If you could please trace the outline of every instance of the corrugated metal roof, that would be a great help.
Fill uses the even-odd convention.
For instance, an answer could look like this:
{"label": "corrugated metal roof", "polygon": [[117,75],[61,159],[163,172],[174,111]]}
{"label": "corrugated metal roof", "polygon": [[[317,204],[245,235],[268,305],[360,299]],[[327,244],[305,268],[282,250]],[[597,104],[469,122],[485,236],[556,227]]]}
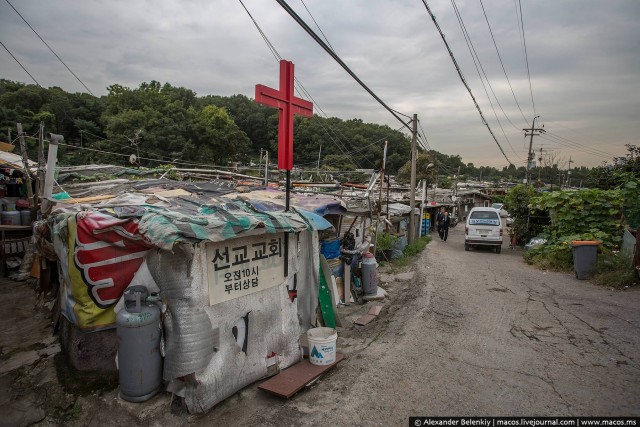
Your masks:
{"label": "corrugated metal roof", "polygon": [[[17,169],[23,171],[24,169],[22,157],[19,155],[4,151],[0,151],[0,166],[8,166],[14,169]],[[28,164],[31,171],[34,171],[35,168],[37,168],[37,163],[32,161],[28,160]]]}

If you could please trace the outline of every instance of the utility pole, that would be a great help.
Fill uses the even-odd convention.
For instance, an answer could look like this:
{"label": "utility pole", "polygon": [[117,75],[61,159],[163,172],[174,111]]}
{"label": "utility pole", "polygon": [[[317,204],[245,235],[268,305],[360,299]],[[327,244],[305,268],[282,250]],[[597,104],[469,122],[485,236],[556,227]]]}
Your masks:
{"label": "utility pole", "polygon": [[415,216],[414,214],[416,190],[416,172],[417,154],[416,150],[417,140],[417,114],[414,113],[412,123],[412,132],[411,155],[411,170],[410,193],[410,204],[411,212],[409,218],[409,228],[408,243],[411,244],[415,241]]}
{"label": "utility pole", "polygon": [[532,127],[529,129],[523,129],[525,132],[525,137],[530,135],[530,141],[527,160],[526,175],[526,187],[528,187],[530,182],[530,175],[531,175],[530,171],[532,163],[534,159],[534,155],[532,150],[533,136],[538,136],[543,129],[535,128],[535,120],[540,116],[535,116],[532,123]]}
{"label": "utility pole", "polygon": [[541,168],[543,158],[542,155],[543,148],[541,146],[540,149],[540,154],[538,158],[538,181],[542,180],[541,179],[541,174],[542,166]]}
{"label": "utility pole", "polygon": [[36,184],[36,206],[41,203],[42,195],[44,187],[44,182],[46,167],[43,148],[44,146],[44,122],[41,122],[39,127],[38,142],[38,168]]}
{"label": "utility pole", "polygon": [[16,125],[19,141],[23,163],[24,171],[24,177],[26,182],[28,199],[31,213],[31,219],[35,219],[34,218],[36,207],[36,203],[34,199],[33,191],[29,167],[28,162],[28,158],[22,125],[21,123],[16,123]]}
{"label": "utility pole", "polygon": [[[380,222],[380,218],[382,210],[382,201],[383,189],[385,174],[386,163],[387,145],[387,140],[385,143],[383,154],[383,158],[381,167],[380,178],[379,196],[378,205],[378,213],[376,227],[376,231]],[[389,229],[388,228],[385,221],[385,229]],[[387,201],[387,208],[388,206],[388,199]]]}
{"label": "utility pole", "polygon": [[568,166],[567,179],[566,188],[569,189],[571,173],[571,163],[576,163],[572,161],[572,160],[571,156],[568,162]]}
{"label": "utility pole", "polygon": [[269,159],[269,153],[266,149],[265,151],[265,177],[264,179],[265,183],[265,187],[269,188],[268,187],[269,184],[268,179]]}

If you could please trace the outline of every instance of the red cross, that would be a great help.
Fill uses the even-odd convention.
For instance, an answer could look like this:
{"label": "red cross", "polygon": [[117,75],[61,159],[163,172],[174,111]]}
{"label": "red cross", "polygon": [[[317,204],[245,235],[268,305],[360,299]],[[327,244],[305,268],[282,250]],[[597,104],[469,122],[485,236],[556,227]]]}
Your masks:
{"label": "red cross", "polygon": [[279,108],[278,151],[278,169],[291,170],[293,167],[293,141],[294,113],[308,118],[313,115],[313,104],[303,99],[295,97],[294,92],[294,64],[286,60],[281,60],[280,65],[280,82],[279,91],[259,84],[257,84],[255,94],[255,101],[259,103],[274,107]]}

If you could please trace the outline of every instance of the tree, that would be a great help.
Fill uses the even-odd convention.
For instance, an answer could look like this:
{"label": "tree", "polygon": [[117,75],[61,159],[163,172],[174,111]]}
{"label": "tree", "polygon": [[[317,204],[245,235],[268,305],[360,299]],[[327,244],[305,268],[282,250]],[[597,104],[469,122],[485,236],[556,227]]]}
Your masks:
{"label": "tree", "polygon": [[[221,164],[225,164],[230,161],[239,161],[246,160],[250,146],[248,138],[244,132],[240,130],[224,109],[212,105],[208,105],[194,115],[190,126],[195,133],[191,139],[196,149],[190,153],[183,152],[184,157],[191,160],[203,160]],[[193,108],[189,111],[193,114]]]}
{"label": "tree", "polygon": [[[436,166],[427,167],[434,162],[431,151],[428,153],[422,152],[418,154],[416,161],[416,182],[426,178],[430,182],[434,182],[436,175]],[[399,183],[409,183],[411,175],[411,161],[409,160],[401,167],[396,177]]]}
{"label": "tree", "polygon": [[591,169],[587,177],[587,184],[591,187],[607,189],[619,187],[625,183],[629,177],[633,177],[640,178],[640,147],[626,143],[627,152],[624,156],[614,157],[611,164],[604,162],[599,166]]}
{"label": "tree", "polygon": [[529,187],[519,184],[508,191],[504,199],[505,208],[514,219],[512,229],[516,236],[519,243],[524,243],[541,232],[544,226],[548,221],[547,217],[542,213],[535,213],[532,217],[530,205],[531,199],[537,195],[537,191],[533,187]]}
{"label": "tree", "polygon": [[330,170],[343,171],[352,171],[356,169],[356,166],[350,159],[343,155],[328,155],[323,158],[322,164],[323,168]]}

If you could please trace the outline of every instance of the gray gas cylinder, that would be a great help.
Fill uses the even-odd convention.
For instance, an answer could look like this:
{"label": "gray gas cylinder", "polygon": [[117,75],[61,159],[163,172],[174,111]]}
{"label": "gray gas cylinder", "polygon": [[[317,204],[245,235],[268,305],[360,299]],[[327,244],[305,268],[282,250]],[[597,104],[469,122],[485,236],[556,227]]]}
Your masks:
{"label": "gray gas cylinder", "polygon": [[374,255],[369,252],[365,252],[363,255],[361,272],[362,270],[362,283],[363,291],[365,296],[372,296],[377,294],[377,263],[375,259]]}
{"label": "gray gas cylinder", "polygon": [[143,402],[154,396],[160,389],[162,382],[162,358],[160,352],[161,329],[160,310],[156,304],[146,301],[148,294],[147,288],[143,286],[131,286],[124,293],[125,308],[119,311],[117,316],[118,359],[120,394],[121,399],[133,402]]}

